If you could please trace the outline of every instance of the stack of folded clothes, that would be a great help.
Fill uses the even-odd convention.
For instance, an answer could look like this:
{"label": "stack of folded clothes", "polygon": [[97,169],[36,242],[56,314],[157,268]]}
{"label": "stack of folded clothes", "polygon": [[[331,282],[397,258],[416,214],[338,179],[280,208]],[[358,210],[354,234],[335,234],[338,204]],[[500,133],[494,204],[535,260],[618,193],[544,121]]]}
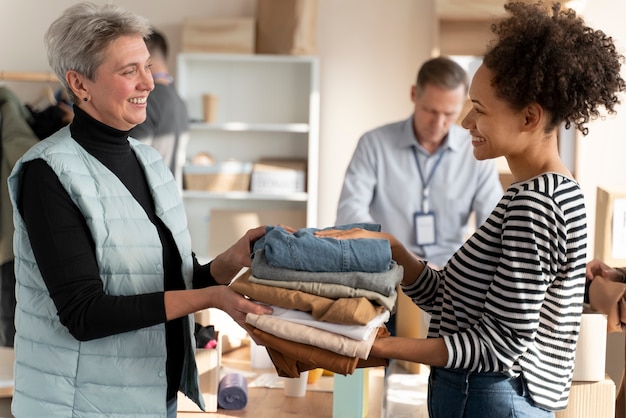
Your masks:
{"label": "stack of folded clothes", "polygon": [[[247,314],[248,330],[258,343],[265,346],[280,377],[298,377],[302,371],[320,368],[345,375],[353,373],[356,368],[387,365],[387,360],[368,356],[374,339],[389,336],[385,325],[397,300],[396,289],[404,270],[392,260],[388,240],[368,239],[338,240],[330,238],[319,238],[312,235],[318,229],[306,228],[291,234],[281,227],[271,225],[262,239],[255,243],[251,269],[231,284],[232,289],[255,300],[273,306],[273,315]],[[336,229],[362,228],[379,231],[380,226],[371,224],[352,224],[332,227]]]}

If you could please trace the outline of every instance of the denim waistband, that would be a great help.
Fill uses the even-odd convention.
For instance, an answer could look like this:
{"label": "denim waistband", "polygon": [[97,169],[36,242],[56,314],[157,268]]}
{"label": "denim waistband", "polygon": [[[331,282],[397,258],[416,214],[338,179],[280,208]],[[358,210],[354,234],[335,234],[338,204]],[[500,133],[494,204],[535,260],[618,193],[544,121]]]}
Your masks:
{"label": "denim waistband", "polygon": [[456,386],[461,390],[466,393],[470,391],[491,390],[496,389],[500,387],[508,390],[513,389],[520,395],[526,395],[526,389],[522,375],[512,376],[499,372],[473,372],[463,369],[450,369],[438,367],[431,367],[431,379],[446,381],[447,384]]}

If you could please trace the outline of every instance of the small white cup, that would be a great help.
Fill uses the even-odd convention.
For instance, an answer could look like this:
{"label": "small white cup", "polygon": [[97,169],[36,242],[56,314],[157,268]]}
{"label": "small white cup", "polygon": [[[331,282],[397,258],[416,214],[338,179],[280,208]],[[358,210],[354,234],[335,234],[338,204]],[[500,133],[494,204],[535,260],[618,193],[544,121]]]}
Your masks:
{"label": "small white cup", "polygon": [[303,371],[305,372],[300,372],[300,377],[296,378],[284,378],[284,388],[285,396],[292,397],[304,397],[306,393],[308,376],[308,371]]}

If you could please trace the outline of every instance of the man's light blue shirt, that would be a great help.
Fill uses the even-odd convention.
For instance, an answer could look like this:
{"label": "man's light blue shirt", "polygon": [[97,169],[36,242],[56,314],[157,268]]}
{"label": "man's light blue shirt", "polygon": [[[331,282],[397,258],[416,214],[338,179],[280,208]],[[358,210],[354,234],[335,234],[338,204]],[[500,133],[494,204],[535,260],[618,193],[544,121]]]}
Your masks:
{"label": "man's light blue shirt", "polygon": [[[336,225],[360,222],[381,224],[382,230],[392,234],[409,249],[422,258],[439,266],[444,266],[450,257],[465,241],[470,215],[474,212],[478,226],[485,221],[502,196],[503,192],[494,160],[479,161],[475,159],[469,132],[457,125],[452,125],[444,142],[432,155],[417,143],[413,127],[413,116],[406,120],[385,125],[364,134],[360,139],[346,173],[337,211]],[[416,153],[425,181],[429,177],[441,153],[444,153],[430,180],[429,208],[435,215],[436,245],[417,245],[414,221],[416,212],[422,212],[422,196],[424,184],[420,176],[415,157]]]}

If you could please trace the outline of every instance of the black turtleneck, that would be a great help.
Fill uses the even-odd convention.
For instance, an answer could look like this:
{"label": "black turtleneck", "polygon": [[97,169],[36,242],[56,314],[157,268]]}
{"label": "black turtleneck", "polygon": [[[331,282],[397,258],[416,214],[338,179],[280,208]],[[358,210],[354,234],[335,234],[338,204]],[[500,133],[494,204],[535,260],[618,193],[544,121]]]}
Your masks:
{"label": "black turtleneck", "polygon": [[[53,170],[41,158],[27,163],[24,168],[18,206],[19,212],[23,216],[37,263],[58,312],[61,323],[66,326],[72,335],[79,340],[90,340],[139,329],[165,322],[166,318],[163,292],[126,296],[112,296],[104,292],[95,255],[94,242],[83,216],[61,184]],[[181,260],[171,233],[155,214],[151,193],[142,168],[127,140],[129,132],[117,130],[99,122],[75,106],[75,116],[70,128],[72,138],[117,176],[143,208],[149,218],[157,228],[163,249],[164,281],[165,290],[184,289],[181,271]],[[167,363],[168,383],[167,400],[176,395],[181,375],[184,343],[181,319],[166,322],[168,359]],[[203,287],[214,284],[209,265],[199,266],[194,257],[194,287]]]}

